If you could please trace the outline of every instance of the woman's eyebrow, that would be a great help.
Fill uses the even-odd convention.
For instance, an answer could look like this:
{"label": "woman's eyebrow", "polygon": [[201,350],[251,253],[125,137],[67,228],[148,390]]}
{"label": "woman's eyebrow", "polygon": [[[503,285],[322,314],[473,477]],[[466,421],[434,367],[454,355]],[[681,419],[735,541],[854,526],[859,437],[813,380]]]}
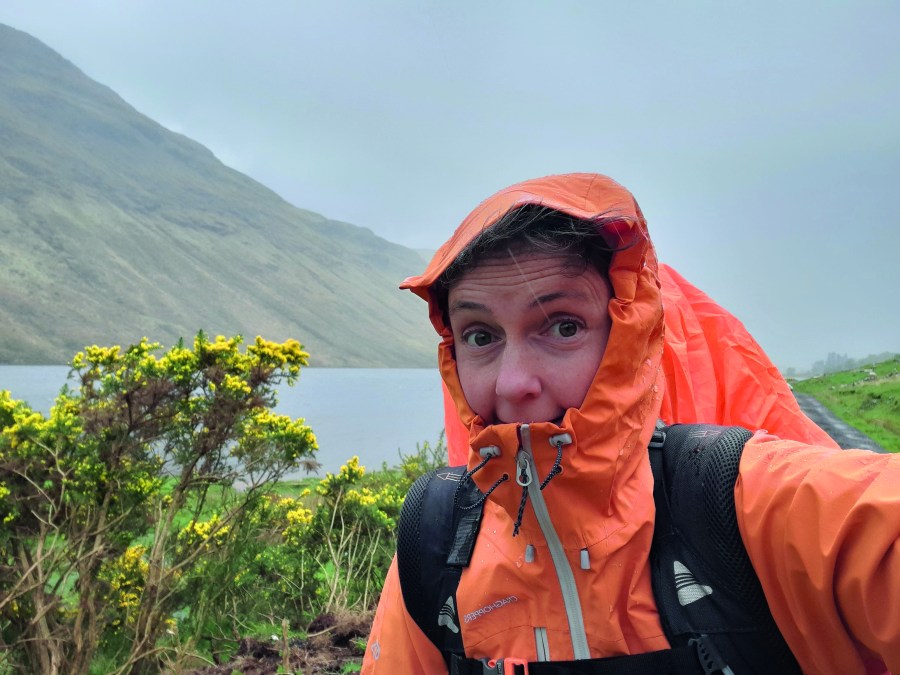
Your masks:
{"label": "woman's eyebrow", "polygon": [[[589,301],[588,295],[579,290],[569,290],[549,293],[535,297],[528,307],[529,309],[541,306],[552,302],[559,299],[570,299],[584,301]],[[467,300],[459,300],[450,305],[448,312],[451,315],[461,311],[477,311],[492,314],[492,310],[485,304]]]}
{"label": "woman's eyebrow", "polygon": [[489,313],[492,313],[489,307],[486,305],[472,301],[461,300],[452,304],[449,308],[448,313],[451,315],[459,311],[467,310],[478,311]]}
{"label": "woman's eyebrow", "polygon": [[572,290],[568,291],[562,291],[550,293],[538,296],[530,303],[529,308],[537,307],[554,301],[560,299],[569,299],[587,301],[590,299],[588,295],[579,290]]}

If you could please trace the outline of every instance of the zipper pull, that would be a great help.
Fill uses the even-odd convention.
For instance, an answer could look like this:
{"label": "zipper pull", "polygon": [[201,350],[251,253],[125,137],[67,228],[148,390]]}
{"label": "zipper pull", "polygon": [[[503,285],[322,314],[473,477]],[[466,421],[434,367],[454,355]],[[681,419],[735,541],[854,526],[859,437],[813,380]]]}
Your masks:
{"label": "zipper pull", "polygon": [[527,453],[520,451],[517,457],[518,470],[516,480],[519,485],[523,487],[526,487],[531,484],[533,480]]}

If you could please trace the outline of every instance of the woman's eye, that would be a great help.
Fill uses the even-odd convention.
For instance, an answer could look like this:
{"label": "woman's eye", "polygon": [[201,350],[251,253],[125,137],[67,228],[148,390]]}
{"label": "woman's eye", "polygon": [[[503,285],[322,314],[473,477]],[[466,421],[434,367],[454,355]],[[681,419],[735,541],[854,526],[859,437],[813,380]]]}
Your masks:
{"label": "woman's eye", "polygon": [[564,320],[556,323],[551,327],[551,331],[554,335],[565,338],[574,337],[579,329],[579,325],[576,321],[570,320]]}
{"label": "woman's eye", "polygon": [[481,330],[476,330],[464,334],[463,339],[467,345],[477,347],[483,347],[489,345],[493,340],[493,336],[489,332]]}

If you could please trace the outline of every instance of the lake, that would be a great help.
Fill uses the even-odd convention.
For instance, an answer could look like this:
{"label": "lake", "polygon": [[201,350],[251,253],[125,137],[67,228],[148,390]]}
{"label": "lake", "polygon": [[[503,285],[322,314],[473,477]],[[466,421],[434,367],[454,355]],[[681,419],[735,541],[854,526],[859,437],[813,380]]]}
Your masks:
{"label": "lake", "polygon": [[[436,443],[443,428],[442,391],[438,369],[399,369],[305,368],[295,386],[279,388],[277,411],[295,417],[303,417],[316,434],[319,446],[318,459],[322,464],[319,475],[337,471],[352,455],[359,455],[361,463],[373,469],[380,468],[382,462],[395,465],[399,460],[399,450],[407,454],[415,451],[417,442]],[[14,398],[26,401],[35,409],[47,414],[68,373],[67,366],[0,366],[0,389],[9,390]]]}

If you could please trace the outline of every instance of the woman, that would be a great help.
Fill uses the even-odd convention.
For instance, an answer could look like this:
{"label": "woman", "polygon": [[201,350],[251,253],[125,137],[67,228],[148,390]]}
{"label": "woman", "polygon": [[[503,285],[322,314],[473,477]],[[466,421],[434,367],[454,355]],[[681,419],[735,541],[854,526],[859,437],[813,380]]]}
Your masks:
{"label": "woman", "polygon": [[[484,518],[469,567],[463,571],[456,595],[456,615],[467,656],[486,660],[569,661],[651,652],[669,647],[651,588],[649,558],[654,526],[653,482],[646,448],[665,406],[664,315],[658,266],[642,215],[630,193],[613,181],[598,175],[579,174],[538,179],[513,186],[482,202],[439,251],[424,274],[402,284],[428,301],[432,321],[441,337],[439,360],[442,376],[468,434],[468,474],[485,495]],[[853,673],[900,668],[900,615],[893,599],[900,597],[900,458],[785,441],[760,431],[745,446],[734,494],[740,533],[778,627],[803,671]],[[363,673],[447,673],[443,657],[410,618],[404,606],[395,565],[389,571],[364,662]],[[541,483],[540,491],[521,488],[533,480]]]}

